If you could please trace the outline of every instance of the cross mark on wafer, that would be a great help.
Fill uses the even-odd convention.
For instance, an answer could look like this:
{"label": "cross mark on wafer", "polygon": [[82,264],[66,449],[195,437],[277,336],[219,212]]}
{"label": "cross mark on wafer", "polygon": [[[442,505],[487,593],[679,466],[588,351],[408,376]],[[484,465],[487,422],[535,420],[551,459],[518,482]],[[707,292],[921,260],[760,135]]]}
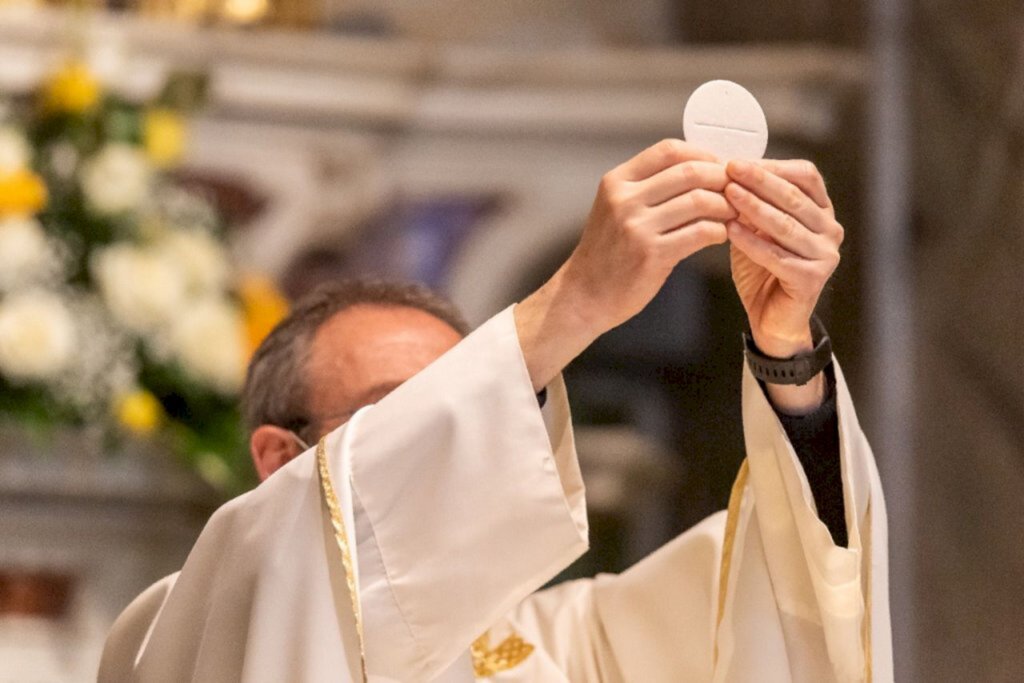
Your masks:
{"label": "cross mark on wafer", "polygon": [[753,135],[759,134],[759,131],[738,127],[706,122],[695,122],[695,125],[700,127],[718,129]]}

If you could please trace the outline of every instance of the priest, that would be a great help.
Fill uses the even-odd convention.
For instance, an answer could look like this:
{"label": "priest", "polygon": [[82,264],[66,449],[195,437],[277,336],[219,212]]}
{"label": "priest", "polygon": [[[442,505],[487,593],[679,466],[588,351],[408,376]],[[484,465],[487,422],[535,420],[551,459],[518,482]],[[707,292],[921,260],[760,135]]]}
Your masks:
{"label": "priest", "polygon": [[[419,288],[359,283],[327,290],[300,305],[266,340],[250,365],[246,394],[253,460],[264,483],[214,513],[181,571],[157,583],[127,607],[110,632],[99,674],[100,681],[594,681],[889,681],[892,677],[886,574],[885,510],[875,466],[823,328],[813,323],[813,307],[838,261],[843,234],[819,173],[808,161],[731,162],[727,165],[686,143],[667,139],[604,175],[579,244],[567,262],[538,291],[470,333],[451,307]],[[561,369],[598,336],[636,314],[653,298],[675,265],[700,249],[729,240],[734,280],[750,322],[742,390],[746,456],[727,510],[712,516],[627,572],[535,591],[588,547],[585,504]]]}

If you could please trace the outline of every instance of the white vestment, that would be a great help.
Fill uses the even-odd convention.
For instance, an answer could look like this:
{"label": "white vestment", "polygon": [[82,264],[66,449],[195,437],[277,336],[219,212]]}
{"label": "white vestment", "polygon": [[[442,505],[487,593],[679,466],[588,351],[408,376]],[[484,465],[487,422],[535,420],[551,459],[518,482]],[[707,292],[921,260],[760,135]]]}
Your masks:
{"label": "white vestment", "polygon": [[[477,676],[492,681],[643,683],[694,681],[892,681],[884,503],[870,450],[860,430],[841,373],[837,372],[841,454],[850,548],[836,547],[816,511],[804,473],[775,414],[753,376],[745,375],[743,407],[748,458],[730,504],[621,576],[602,576],[530,594],[587,549],[585,502],[562,380],[552,383],[543,411],[538,406],[520,349],[510,308],[484,325],[449,353],[327,437],[326,452],[341,525],[348,530],[353,571],[346,573],[313,449],[299,456],[254,490],[218,509],[205,528],[181,572],[152,586],[127,608],[112,629],[100,668],[99,681],[280,682],[361,681],[361,642],[370,681],[469,683]],[[363,623],[355,618],[348,582],[357,594]]]}

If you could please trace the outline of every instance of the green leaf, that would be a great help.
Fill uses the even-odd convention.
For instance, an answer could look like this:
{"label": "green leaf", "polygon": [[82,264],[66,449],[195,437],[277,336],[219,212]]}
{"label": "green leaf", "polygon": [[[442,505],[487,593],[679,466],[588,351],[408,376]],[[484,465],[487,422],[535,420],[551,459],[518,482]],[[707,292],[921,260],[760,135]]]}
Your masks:
{"label": "green leaf", "polygon": [[143,119],[140,107],[122,100],[112,100],[101,118],[102,136],[106,142],[118,142],[141,146],[143,139]]}

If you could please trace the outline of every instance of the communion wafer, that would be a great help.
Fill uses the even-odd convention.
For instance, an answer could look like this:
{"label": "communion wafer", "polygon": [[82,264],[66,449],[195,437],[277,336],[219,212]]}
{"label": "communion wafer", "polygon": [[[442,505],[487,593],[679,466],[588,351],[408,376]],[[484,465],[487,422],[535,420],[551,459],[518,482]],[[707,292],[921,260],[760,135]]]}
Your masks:
{"label": "communion wafer", "polygon": [[761,159],[767,147],[768,134],[767,123],[762,108],[754,96],[742,86],[728,80],[714,80],[701,85],[690,96],[683,113],[683,131],[687,142],[713,153],[723,161],[735,159]]}

